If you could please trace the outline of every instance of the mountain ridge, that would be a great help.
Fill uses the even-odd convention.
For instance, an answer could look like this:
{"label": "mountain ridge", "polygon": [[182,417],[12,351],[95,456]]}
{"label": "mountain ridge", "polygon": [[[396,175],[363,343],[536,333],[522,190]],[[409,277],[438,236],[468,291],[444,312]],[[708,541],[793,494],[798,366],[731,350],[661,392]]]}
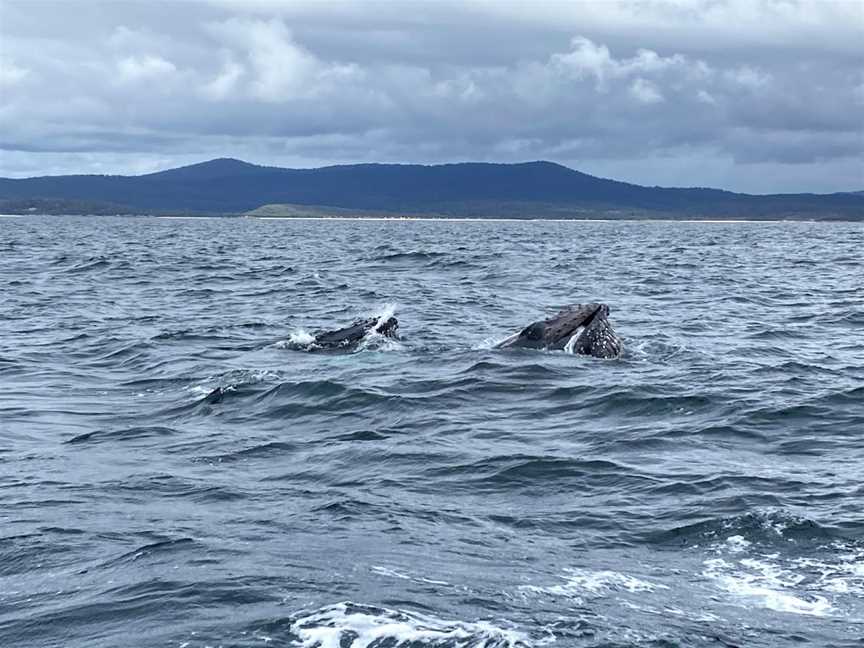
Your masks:
{"label": "mountain ridge", "polygon": [[703,187],[651,187],[594,176],[556,163],[540,160],[509,164],[478,162],[462,162],[432,165],[371,163],[299,169],[258,165],[234,158],[220,158],[140,175],[73,175],[0,178],[0,202],[44,200],[85,201],[125,206],[134,212],[246,213],[264,205],[289,204],[390,212],[433,213],[442,215],[492,217],[499,210],[530,214],[532,206],[544,214],[551,209],[566,216],[567,210],[584,215],[586,210],[601,214],[627,213],[631,215],[670,217],[768,217],[864,219],[864,194],[859,192],[776,194],[748,194]]}

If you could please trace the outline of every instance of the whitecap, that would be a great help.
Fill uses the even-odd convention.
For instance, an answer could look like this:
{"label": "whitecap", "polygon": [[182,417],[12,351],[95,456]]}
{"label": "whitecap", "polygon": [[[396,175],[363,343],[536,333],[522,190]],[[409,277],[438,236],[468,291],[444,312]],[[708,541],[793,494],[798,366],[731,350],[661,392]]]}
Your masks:
{"label": "whitecap", "polygon": [[740,535],[734,535],[726,538],[726,544],[729,550],[734,553],[738,553],[743,551],[752,544],[752,543]]}
{"label": "whitecap", "polygon": [[395,648],[418,648],[425,646],[432,648],[527,648],[544,643],[548,640],[532,643],[526,634],[510,629],[502,628],[485,621],[472,622],[443,620],[427,614],[381,608],[349,602],[343,602],[298,616],[291,626],[292,633],[297,636],[300,648],[369,648],[380,645],[386,645]]}
{"label": "whitecap", "polygon": [[800,592],[795,590],[804,579],[803,575],[783,569],[777,564],[764,559],[749,558],[731,562],[721,558],[705,560],[703,574],[723,590],[741,599],[742,604],[755,605],[776,611],[805,615],[820,616],[827,616],[835,612],[835,608],[826,596],[812,592]]}
{"label": "whitecap", "polygon": [[626,591],[631,593],[650,592],[660,589],[669,589],[665,585],[649,582],[623,573],[610,570],[566,569],[562,576],[564,583],[548,586],[540,586],[528,585],[521,588],[526,591],[570,597],[588,596],[595,597],[603,597],[613,592]]}
{"label": "whitecap", "polygon": [[839,542],[832,547],[843,552],[832,560],[815,558],[798,558],[791,561],[794,568],[802,570],[812,574],[815,586],[828,592],[838,594],[849,594],[864,598],[864,549],[859,547],[851,548]]}

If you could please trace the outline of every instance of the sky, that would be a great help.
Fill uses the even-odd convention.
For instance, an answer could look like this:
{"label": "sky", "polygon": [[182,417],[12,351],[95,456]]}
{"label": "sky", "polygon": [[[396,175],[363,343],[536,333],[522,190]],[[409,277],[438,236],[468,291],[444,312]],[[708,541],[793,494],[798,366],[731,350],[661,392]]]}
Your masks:
{"label": "sky", "polygon": [[864,0],[646,0],[642,1],[338,0],[82,1],[0,0],[0,177],[79,173],[139,174],[224,156],[275,166],[304,167],[365,162],[432,163],[467,161],[511,162],[549,159],[587,173],[648,185],[707,186],[754,193],[864,190]]}

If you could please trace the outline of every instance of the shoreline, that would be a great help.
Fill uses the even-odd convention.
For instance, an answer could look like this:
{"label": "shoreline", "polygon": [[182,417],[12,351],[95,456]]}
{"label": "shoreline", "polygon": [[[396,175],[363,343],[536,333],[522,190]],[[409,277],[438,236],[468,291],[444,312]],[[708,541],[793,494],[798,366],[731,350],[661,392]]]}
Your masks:
{"label": "shoreline", "polygon": [[440,222],[478,222],[501,223],[526,222],[557,223],[680,223],[738,224],[749,223],[864,223],[864,219],[849,220],[843,219],[757,219],[689,218],[685,219],[671,218],[495,218],[469,217],[377,216],[286,216],[215,215],[199,216],[168,216],[151,214],[129,215],[46,214],[0,214],[0,218],[55,217],[71,216],[76,217],[107,218],[148,218],[170,220],[202,220],[241,219],[275,221],[365,221],[378,222],[401,221]]}
{"label": "shoreline", "polygon": [[411,217],[291,217],[266,216],[245,216],[245,218],[256,220],[295,221],[320,221],[324,220],[343,221],[415,221],[470,222],[598,222],[607,223],[626,222],[630,223],[639,222],[664,223],[786,223],[805,222],[809,223],[828,222],[860,222],[858,221],[828,221],[793,219],[668,219],[630,218],[612,219],[570,218],[560,219],[538,218],[481,218],[463,217],[455,218]]}

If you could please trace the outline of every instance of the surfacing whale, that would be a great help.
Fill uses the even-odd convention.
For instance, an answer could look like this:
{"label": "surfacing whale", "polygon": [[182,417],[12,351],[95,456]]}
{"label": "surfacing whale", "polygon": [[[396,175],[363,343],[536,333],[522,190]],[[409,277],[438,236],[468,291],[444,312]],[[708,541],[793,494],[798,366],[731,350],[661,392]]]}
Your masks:
{"label": "surfacing whale", "polygon": [[621,355],[623,344],[608,321],[609,307],[605,304],[591,303],[570,305],[549,319],[538,321],[530,324],[520,331],[497,344],[495,348],[525,348],[549,350],[562,350],[569,353],[587,355],[602,358],[615,358]]}
{"label": "surfacing whale", "polygon": [[311,342],[303,346],[309,350],[349,350],[355,348],[369,333],[375,333],[393,339],[398,339],[398,321],[395,317],[391,316],[386,318],[366,318],[355,320],[350,326],[332,331],[327,331],[316,334]]}

